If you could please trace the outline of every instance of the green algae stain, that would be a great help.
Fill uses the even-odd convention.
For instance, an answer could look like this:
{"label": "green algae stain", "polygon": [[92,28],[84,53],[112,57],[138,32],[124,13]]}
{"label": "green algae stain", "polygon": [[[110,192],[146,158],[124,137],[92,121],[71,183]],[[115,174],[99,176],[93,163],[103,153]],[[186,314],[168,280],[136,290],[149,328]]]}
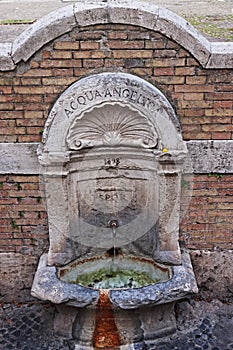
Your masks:
{"label": "green algae stain", "polygon": [[160,281],[153,278],[144,272],[137,271],[131,270],[122,270],[118,269],[114,270],[113,268],[103,268],[96,271],[80,275],[77,277],[76,281],[71,282],[73,283],[82,285],[86,287],[90,287],[99,289],[130,288],[138,288],[147,285],[159,282]]}
{"label": "green algae stain", "polygon": [[190,16],[192,17],[185,16],[186,20],[202,33],[208,37],[210,37],[227,41],[232,41],[233,39],[233,15],[229,15],[225,16]]}

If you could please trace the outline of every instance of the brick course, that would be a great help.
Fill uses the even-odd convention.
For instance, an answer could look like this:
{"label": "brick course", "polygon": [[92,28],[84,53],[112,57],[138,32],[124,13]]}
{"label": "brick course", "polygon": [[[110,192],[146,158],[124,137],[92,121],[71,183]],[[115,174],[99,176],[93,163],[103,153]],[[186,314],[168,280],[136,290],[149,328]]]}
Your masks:
{"label": "brick course", "polygon": [[[183,191],[183,210],[187,211],[181,223],[180,238],[183,245],[191,249],[233,249],[233,232],[232,228],[233,216],[233,175],[210,174],[206,175],[195,175],[190,189],[189,182],[185,182],[185,187]],[[189,203],[188,212],[187,209],[187,203]]]}

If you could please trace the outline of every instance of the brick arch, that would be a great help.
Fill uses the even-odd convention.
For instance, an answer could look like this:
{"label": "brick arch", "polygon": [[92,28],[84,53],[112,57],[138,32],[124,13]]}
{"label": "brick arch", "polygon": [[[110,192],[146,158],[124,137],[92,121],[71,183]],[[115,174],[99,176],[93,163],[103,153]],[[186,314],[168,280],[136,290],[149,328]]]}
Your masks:
{"label": "brick arch", "polygon": [[0,59],[0,70],[10,70],[14,69],[16,64],[21,61],[25,62],[34,54],[47,43],[64,34],[69,32],[76,27],[84,27],[97,24],[106,24],[113,23],[133,25],[156,31],[173,40],[183,47],[192,54],[203,67],[212,68],[231,68],[233,59],[233,43],[217,43],[211,43],[198,32],[195,28],[182,18],[170,11],[147,2],[134,1],[133,3],[129,0],[118,2],[111,0],[107,1],[100,1],[87,4],[80,3],[62,8],[45,16],[32,25],[27,29],[11,44],[0,44],[2,53]]}

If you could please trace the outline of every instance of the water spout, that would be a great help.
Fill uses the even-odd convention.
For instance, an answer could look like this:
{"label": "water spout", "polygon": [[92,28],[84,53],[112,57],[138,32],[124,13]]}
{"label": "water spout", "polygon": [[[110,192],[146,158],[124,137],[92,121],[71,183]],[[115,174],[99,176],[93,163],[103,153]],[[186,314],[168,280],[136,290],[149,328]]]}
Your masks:
{"label": "water spout", "polygon": [[119,227],[119,222],[115,219],[111,220],[110,220],[108,224],[110,228],[117,229],[115,228]]}
{"label": "water spout", "polygon": [[114,266],[116,255],[116,248],[115,244],[116,236],[116,228],[119,227],[119,222],[115,219],[111,220],[110,220],[108,224],[112,231],[113,247],[113,269],[114,271]]}

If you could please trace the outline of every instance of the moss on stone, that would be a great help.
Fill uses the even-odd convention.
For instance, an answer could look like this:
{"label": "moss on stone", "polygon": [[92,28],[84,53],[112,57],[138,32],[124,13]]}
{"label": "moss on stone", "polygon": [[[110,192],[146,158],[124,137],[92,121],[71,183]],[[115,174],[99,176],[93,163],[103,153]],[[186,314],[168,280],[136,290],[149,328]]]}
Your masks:
{"label": "moss on stone", "polygon": [[195,16],[187,17],[186,15],[186,20],[190,23],[197,29],[210,39],[213,38],[220,39],[226,41],[232,41],[233,39],[233,15],[230,15],[226,16]]}
{"label": "moss on stone", "polygon": [[154,283],[159,282],[159,280],[156,280],[144,272],[137,271],[131,270],[122,270],[118,269],[114,270],[114,269],[110,267],[108,268],[102,268],[97,271],[92,272],[81,275],[77,277],[76,281],[72,282],[78,284],[88,287],[107,289],[114,288],[137,288]]}

